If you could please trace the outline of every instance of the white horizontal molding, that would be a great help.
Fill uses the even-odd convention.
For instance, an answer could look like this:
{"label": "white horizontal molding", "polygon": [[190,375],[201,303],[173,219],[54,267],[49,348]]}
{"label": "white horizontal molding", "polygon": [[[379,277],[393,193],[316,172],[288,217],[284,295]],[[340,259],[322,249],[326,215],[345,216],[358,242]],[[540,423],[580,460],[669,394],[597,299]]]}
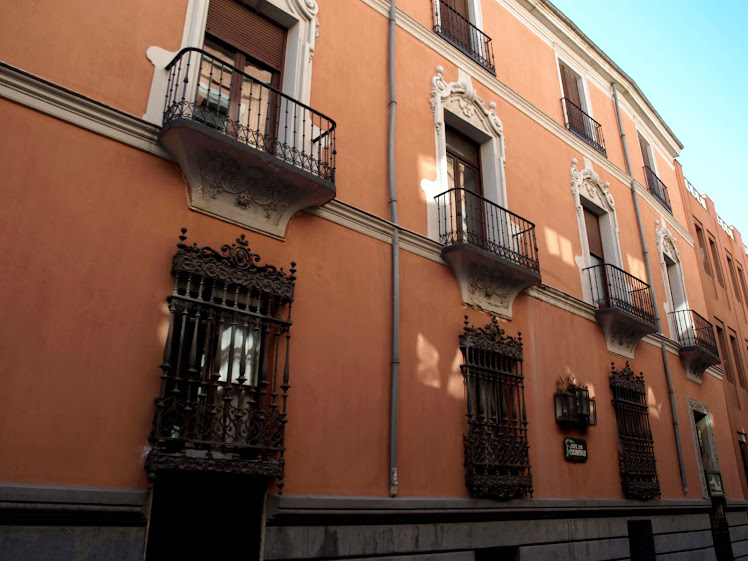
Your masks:
{"label": "white horizontal molding", "polygon": [[58,85],[0,62],[0,97],[112,139],[164,158],[169,159],[164,149],[157,142],[158,127],[138,118],[98,102]]}

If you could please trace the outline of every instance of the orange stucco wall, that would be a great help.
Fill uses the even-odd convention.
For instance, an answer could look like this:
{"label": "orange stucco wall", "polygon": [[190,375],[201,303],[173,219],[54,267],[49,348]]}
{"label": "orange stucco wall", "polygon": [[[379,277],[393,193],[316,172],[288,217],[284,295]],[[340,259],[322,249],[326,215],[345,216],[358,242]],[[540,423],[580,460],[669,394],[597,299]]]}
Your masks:
{"label": "orange stucco wall", "polygon": [[[0,237],[6,245],[6,265],[0,278],[0,306],[6,318],[0,344],[0,427],[0,481],[138,488],[146,485],[143,461],[168,319],[164,300],[171,287],[169,268],[180,226],[188,227],[188,238],[214,247],[233,240],[243,229],[187,209],[184,177],[175,164],[3,100],[4,129],[0,151],[7,196],[0,210]],[[506,181],[508,209],[535,223],[543,284],[568,296],[567,308],[524,294],[515,301],[513,320],[500,322],[510,335],[523,332],[525,388],[535,497],[622,498],[617,459],[617,432],[608,381],[611,361],[621,368],[626,360],[607,351],[601,327],[589,317],[570,311],[584,297],[577,259],[583,253],[569,175],[572,157],[585,166],[575,137],[564,130],[554,50],[498,3],[484,3],[484,28],[494,39],[497,78],[557,123],[550,131],[499,94],[500,85],[474,76],[473,85],[485,104],[495,101],[507,144]],[[390,244],[304,212],[291,221],[284,242],[250,232],[250,247],[273,265],[299,264],[293,319],[285,493],[387,496],[391,304]],[[466,497],[463,466],[465,400],[458,340],[465,313],[476,326],[488,323],[490,314],[464,306],[453,270],[433,258],[401,251],[401,376],[398,438],[400,495]],[[0,49],[6,62],[136,116],[144,113],[153,73],[144,51],[151,45],[176,50],[181,38],[186,0],[97,7],[78,0],[65,8],[43,1],[16,6],[13,18],[0,16]],[[389,220],[387,173],[387,18],[361,1],[320,0],[320,39],[315,49],[311,105],[337,121],[337,200]],[[450,83],[474,64],[446,46],[437,50],[401,27],[397,31],[397,188],[401,226],[426,237],[428,202],[421,183],[436,179],[434,122],[428,96],[437,64]],[[745,390],[724,393],[722,381],[708,373],[700,385],[688,381],[680,357],[668,350],[690,498],[702,497],[687,408],[687,396],[710,405],[725,486],[731,498],[744,496],[734,434],[748,419],[733,411],[748,400]],[[588,85],[595,116],[604,128],[609,157],[595,156],[594,167],[615,201],[624,269],[646,281],[647,272],[612,98],[591,81]],[[683,498],[667,383],[659,346],[641,341],[631,368],[644,372],[663,498]],[[714,235],[723,236],[710,215],[681,195],[682,184],[672,162],[657,161],[672,195],[674,218],[691,232],[689,237],[673,226],[692,309],[725,320],[734,311],[718,291],[713,297],[692,241],[692,214]],[[598,424],[583,435],[557,426],[552,402],[557,380],[571,371],[598,401]],[[666,319],[666,289],[659,266],[655,226],[666,210],[640,197],[641,216],[664,335],[670,335]],[[585,436],[591,456],[585,465],[564,462],[562,446],[564,435]],[[634,122],[624,112],[623,119],[635,179],[644,184]],[[403,0],[398,6],[428,31],[432,26],[429,1]],[[748,328],[743,316],[730,323],[743,340]],[[50,49],[30,49],[43,41]]]}

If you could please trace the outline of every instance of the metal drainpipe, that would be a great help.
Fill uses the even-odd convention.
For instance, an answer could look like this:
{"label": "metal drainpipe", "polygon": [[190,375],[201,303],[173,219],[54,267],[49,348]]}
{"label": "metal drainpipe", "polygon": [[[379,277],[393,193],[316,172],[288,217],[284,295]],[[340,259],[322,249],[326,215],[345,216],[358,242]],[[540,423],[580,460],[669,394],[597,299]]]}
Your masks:
{"label": "metal drainpipe", "polygon": [[[657,329],[658,333],[662,333],[661,323],[656,296],[652,283],[652,276],[647,246],[642,224],[635,183],[633,178],[629,155],[625,138],[625,134],[622,123],[616,84],[613,82],[613,93],[619,130],[624,152],[625,162],[630,180],[630,184],[641,243],[642,245],[647,276],[653,301]],[[661,351],[668,387],[678,459],[684,494],[688,493],[688,488],[677,416],[677,411],[671,375],[667,358],[664,335],[661,344]]]}
{"label": "metal drainpipe", "polygon": [[389,473],[389,496],[396,497],[398,488],[397,455],[399,376],[399,362],[400,292],[399,233],[396,190],[395,163],[395,130],[396,112],[395,63],[396,1],[391,0],[390,4],[389,19],[389,86],[390,92],[389,115],[388,162],[388,174],[391,220],[393,227],[392,252],[392,341],[389,449],[390,468]]}

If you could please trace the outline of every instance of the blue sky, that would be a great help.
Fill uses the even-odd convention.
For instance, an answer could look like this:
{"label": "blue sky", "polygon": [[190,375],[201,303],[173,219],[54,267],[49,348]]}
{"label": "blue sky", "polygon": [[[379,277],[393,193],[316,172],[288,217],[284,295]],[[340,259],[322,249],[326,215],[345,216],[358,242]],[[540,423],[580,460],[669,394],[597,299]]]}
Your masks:
{"label": "blue sky", "polygon": [[604,2],[588,0],[550,0],[634,80],[684,146],[679,159],[686,176],[697,189],[712,199],[721,218],[738,229],[748,244],[748,182],[743,174],[748,166],[748,31],[748,0],[716,0],[709,2],[658,0],[625,0],[617,2]]}

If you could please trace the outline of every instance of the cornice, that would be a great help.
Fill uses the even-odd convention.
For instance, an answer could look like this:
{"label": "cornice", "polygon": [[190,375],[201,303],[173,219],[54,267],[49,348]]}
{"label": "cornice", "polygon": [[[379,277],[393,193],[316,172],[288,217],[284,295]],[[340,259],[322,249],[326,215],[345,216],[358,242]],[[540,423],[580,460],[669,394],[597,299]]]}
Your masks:
{"label": "cornice", "polygon": [[631,106],[635,115],[641,119],[663,145],[672,159],[676,158],[683,146],[672,131],[646,97],[633,79],[629,76],[613,61],[563,13],[550,2],[546,0],[498,0],[506,6],[521,7],[525,12],[525,17],[533,17],[555,39],[563,44],[579,56],[596,71],[605,86],[604,91],[612,96],[612,83],[618,83],[619,89]]}
{"label": "cornice", "polygon": [[[554,119],[517,93],[458,49],[450,44],[402,10],[397,8],[397,25],[402,29],[426,45],[458,68],[467,69],[472,78],[479,81],[482,85],[520,111],[575,150],[611,175],[626,187],[630,188],[631,178],[628,174]],[[390,3],[386,0],[359,0],[384,16],[388,16]],[[693,248],[694,240],[685,227],[678,223],[671,215],[666,220]],[[650,194],[643,199],[659,213],[662,206]]]}
{"label": "cornice", "polygon": [[56,118],[163,158],[170,159],[166,152],[157,142],[158,127],[143,120],[83,96],[73,91],[18,69],[0,61],[0,97],[49,115]]}

